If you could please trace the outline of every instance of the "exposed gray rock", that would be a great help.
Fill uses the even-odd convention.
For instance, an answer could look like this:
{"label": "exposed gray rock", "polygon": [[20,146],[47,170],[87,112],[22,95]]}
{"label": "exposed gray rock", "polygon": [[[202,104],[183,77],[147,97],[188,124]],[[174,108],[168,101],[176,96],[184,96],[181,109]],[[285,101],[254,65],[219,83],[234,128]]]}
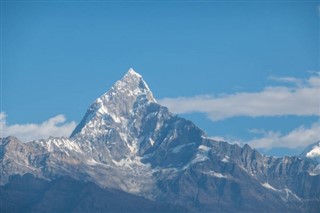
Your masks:
{"label": "exposed gray rock", "polygon": [[112,188],[160,202],[166,202],[184,206],[193,211],[200,212],[271,212],[318,212],[320,201],[320,176],[317,172],[320,167],[316,161],[303,157],[291,157],[277,158],[265,156],[247,145],[241,146],[224,142],[218,142],[206,137],[205,133],[191,122],[170,113],[166,107],[157,104],[149,88],[140,75],[129,69],[127,74],[106,93],[96,100],[88,109],[83,119],[73,132],[70,138],[52,138],[24,143],[13,137],[4,138],[0,140],[1,174],[1,184],[7,183],[10,175],[30,173],[37,177],[49,180],[64,176],[69,176],[75,179],[93,182],[101,187]]}

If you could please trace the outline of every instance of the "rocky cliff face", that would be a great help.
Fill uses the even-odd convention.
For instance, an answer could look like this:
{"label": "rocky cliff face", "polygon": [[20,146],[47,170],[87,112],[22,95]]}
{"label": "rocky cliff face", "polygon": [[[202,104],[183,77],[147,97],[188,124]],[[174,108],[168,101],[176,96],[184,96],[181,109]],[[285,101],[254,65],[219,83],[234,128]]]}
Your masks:
{"label": "rocky cliff face", "polygon": [[89,108],[83,119],[73,132],[70,138],[53,138],[26,143],[22,143],[17,139],[12,137],[1,139],[0,149],[2,170],[1,177],[2,184],[7,183],[10,175],[30,173],[40,178],[50,180],[66,175],[79,180],[91,181],[102,187],[114,188],[129,193],[142,196],[155,201],[182,205],[193,211],[251,212],[270,212],[270,210],[278,212],[317,212],[320,208],[320,175],[317,162],[303,157],[294,157],[276,158],[264,156],[247,145],[241,147],[237,145],[212,140],[206,137],[205,133],[191,122],[170,113],[167,108],[157,104],[149,88],[140,75],[130,69],[122,79],[114,84],[110,90],[95,101]]}

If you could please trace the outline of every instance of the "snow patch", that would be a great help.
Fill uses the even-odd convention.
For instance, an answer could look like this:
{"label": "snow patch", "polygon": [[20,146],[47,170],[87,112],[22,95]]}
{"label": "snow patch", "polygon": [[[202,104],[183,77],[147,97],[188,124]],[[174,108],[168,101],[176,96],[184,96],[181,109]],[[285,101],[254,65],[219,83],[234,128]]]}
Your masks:
{"label": "snow patch", "polygon": [[136,72],[135,72],[133,68],[130,68],[127,73],[127,74],[134,75],[138,77],[143,77],[141,75]]}
{"label": "snow patch", "polygon": [[112,162],[116,165],[120,167],[126,167],[132,169],[132,166],[136,165],[140,166],[144,166],[145,165],[141,163],[140,158],[136,157],[134,158],[126,158],[122,159],[119,161],[113,160],[112,158]]}
{"label": "snow patch", "polygon": [[118,117],[112,114],[110,114],[110,115],[115,122],[117,123],[121,123],[121,118]]}
{"label": "snow patch", "polygon": [[219,178],[229,178],[225,175],[224,175],[221,173],[213,171],[208,171],[210,172],[204,172],[204,174],[205,174]]}
{"label": "snow patch", "polygon": [[274,191],[280,191],[278,190],[273,187],[267,182],[264,183],[260,185],[262,185],[262,186],[268,189],[270,189]]}
{"label": "snow patch", "polygon": [[91,158],[91,160],[90,158],[87,162],[88,165],[93,165],[100,164],[98,162]]}
{"label": "snow patch", "polygon": [[284,189],[284,190],[286,193],[286,199],[288,199],[290,194],[295,198],[300,201],[301,201],[301,199],[289,189],[287,188]]}
{"label": "snow patch", "polygon": [[205,151],[203,152],[208,152],[211,148],[207,146],[203,145],[200,145],[198,148],[198,150]]}
{"label": "snow patch", "polygon": [[155,142],[154,141],[152,138],[149,138],[149,139],[151,146],[153,146]]}
{"label": "snow patch", "polygon": [[187,169],[190,165],[200,162],[202,162],[210,159],[208,157],[203,155],[197,154],[195,158],[193,160],[183,167],[183,170]]}
{"label": "snow patch", "polygon": [[187,146],[191,146],[195,144],[196,143],[188,143],[190,144],[185,144],[179,145],[172,149],[172,153],[179,153],[183,148]]}
{"label": "snow patch", "polygon": [[320,175],[320,164],[318,164],[312,171],[308,171],[308,174],[311,176],[315,176]]}
{"label": "snow patch", "polygon": [[98,110],[99,113],[103,115],[105,114],[109,114],[108,110],[107,109],[103,104]]}
{"label": "snow patch", "polygon": [[307,173],[311,176],[315,176],[320,175],[320,174],[318,174],[313,172],[309,172]]}
{"label": "snow patch", "polygon": [[224,155],[224,157],[221,161],[226,163],[229,162],[230,157],[226,155],[225,157]]}
{"label": "snow patch", "polygon": [[212,148],[202,145],[201,144],[198,148],[198,152],[197,152],[195,157],[186,165],[183,168],[183,170],[187,169],[190,165],[200,162],[207,161],[205,160],[209,160],[208,153],[211,149]]}

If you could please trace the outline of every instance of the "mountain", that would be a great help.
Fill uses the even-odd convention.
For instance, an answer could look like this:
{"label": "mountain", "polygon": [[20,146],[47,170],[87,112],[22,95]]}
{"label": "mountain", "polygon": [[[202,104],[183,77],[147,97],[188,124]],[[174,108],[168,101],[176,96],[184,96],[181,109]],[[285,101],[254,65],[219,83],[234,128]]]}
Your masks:
{"label": "mountain", "polygon": [[82,120],[69,138],[52,138],[24,143],[13,137],[4,138],[0,140],[1,174],[1,185],[10,184],[10,176],[29,173],[38,178],[48,181],[53,181],[65,176],[81,181],[89,181],[104,189],[121,191],[136,196],[141,196],[156,203],[169,203],[173,205],[182,206],[193,212],[310,212],[318,212],[320,208],[320,174],[318,162],[305,157],[290,157],[278,158],[265,156],[247,145],[241,146],[213,140],[207,137],[205,133],[190,121],[179,117],[169,112],[167,108],[158,104],[142,76],[131,69],[118,81],[108,91],[91,104]]}
{"label": "mountain", "polygon": [[10,182],[4,186],[0,186],[2,196],[0,197],[1,209],[1,213],[10,212],[10,213],[17,212],[74,212],[110,212],[115,213],[120,212],[124,213],[126,212],[131,213],[135,212],[139,213],[148,212],[166,212],[170,213],[183,212],[189,212],[182,207],[174,206],[167,203],[158,203],[121,191],[109,189],[103,189],[97,186],[96,184],[89,182],[78,181],[67,176],[61,177],[51,181],[40,179],[35,177],[31,174],[24,174],[23,176],[17,175],[10,177]]}

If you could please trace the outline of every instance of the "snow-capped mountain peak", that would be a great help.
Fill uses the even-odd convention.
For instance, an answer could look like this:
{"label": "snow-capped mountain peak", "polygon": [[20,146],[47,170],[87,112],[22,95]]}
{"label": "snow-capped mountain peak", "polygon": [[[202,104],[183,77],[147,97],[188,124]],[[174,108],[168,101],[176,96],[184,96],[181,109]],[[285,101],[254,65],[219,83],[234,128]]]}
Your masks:
{"label": "snow-capped mountain peak", "polygon": [[132,68],[130,68],[126,74],[127,75],[136,75],[138,77],[142,77],[139,73],[135,72],[136,71]]}
{"label": "snow-capped mountain peak", "polygon": [[[109,91],[102,96],[111,96],[118,95],[119,93],[123,95],[131,96],[134,98],[138,98],[138,96],[145,96],[148,101],[152,102],[156,102],[151,91],[146,83],[143,79],[141,75],[136,72],[131,68],[130,68],[123,78],[115,83]],[[120,98],[126,98],[124,97],[126,96],[122,97]]]}
{"label": "snow-capped mountain peak", "polygon": [[136,106],[140,106],[150,102],[157,103],[151,91],[146,83],[143,79],[141,75],[135,72],[131,67],[123,77],[123,78],[115,83],[109,90],[93,102],[82,120],[73,132],[71,136],[75,136],[77,134],[81,132],[93,132],[91,131],[85,131],[85,129],[99,129],[103,125],[113,123],[120,123],[125,124],[128,119],[131,115],[133,110]]}
{"label": "snow-capped mountain peak", "polygon": [[41,178],[52,179],[66,175],[76,179],[94,182],[100,186],[118,189],[163,203],[170,203],[186,206],[193,212],[315,212],[319,212],[319,199],[320,189],[319,184],[314,184],[320,182],[320,163],[307,158],[317,156],[319,152],[319,142],[310,146],[302,157],[291,157],[277,158],[264,156],[247,145],[242,147],[224,142],[219,142],[206,137],[204,132],[190,121],[170,113],[167,108],[156,103],[151,91],[140,75],[131,68],[123,77],[112,86],[110,90],[93,102],[83,119],[74,131],[70,138],[53,138],[25,143],[20,142],[15,137],[0,139],[0,162],[2,166],[0,184],[10,182],[11,175],[31,173]]}

